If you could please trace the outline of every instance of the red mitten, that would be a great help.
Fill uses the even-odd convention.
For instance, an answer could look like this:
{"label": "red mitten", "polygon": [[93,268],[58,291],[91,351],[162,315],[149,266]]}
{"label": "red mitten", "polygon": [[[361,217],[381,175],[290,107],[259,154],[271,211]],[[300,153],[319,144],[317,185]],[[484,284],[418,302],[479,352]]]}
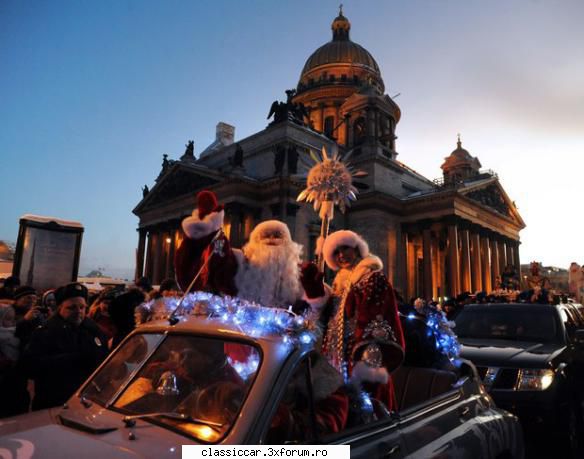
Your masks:
{"label": "red mitten", "polygon": [[319,271],[318,267],[312,262],[304,262],[301,267],[301,273],[300,277],[301,283],[306,293],[306,297],[310,299],[325,296],[325,290],[323,281],[324,273]]}

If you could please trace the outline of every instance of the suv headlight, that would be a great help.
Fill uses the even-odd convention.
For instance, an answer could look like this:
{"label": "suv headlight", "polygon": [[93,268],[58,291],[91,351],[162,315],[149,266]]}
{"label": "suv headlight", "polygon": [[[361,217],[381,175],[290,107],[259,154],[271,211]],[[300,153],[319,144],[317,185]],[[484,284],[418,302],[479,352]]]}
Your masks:
{"label": "suv headlight", "polygon": [[546,390],[552,383],[555,375],[553,370],[549,369],[520,369],[517,386],[517,390]]}

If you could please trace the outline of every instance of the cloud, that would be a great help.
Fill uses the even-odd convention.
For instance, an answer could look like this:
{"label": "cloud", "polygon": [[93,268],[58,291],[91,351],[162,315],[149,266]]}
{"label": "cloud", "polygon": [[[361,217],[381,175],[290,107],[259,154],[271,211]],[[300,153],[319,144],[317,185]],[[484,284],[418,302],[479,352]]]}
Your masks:
{"label": "cloud", "polygon": [[475,97],[468,102],[486,105],[487,109],[512,125],[551,135],[563,134],[580,136],[584,120],[584,87],[581,82],[584,78],[584,61],[565,56],[553,63],[530,60],[526,61],[513,60],[509,55],[483,55],[467,68],[463,84]]}

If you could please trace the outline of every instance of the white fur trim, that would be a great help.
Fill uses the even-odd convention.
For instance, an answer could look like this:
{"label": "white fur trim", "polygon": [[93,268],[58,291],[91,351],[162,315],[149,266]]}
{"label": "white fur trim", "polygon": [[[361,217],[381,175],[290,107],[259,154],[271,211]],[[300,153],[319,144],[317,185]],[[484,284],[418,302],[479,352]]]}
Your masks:
{"label": "white fur trim", "polygon": [[336,262],[333,253],[338,247],[343,245],[356,248],[359,250],[360,256],[364,258],[369,255],[369,249],[368,245],[363,238],[353,231],[347,230],[340,230],[328,235],[323,246],[323,253],[326,263],[330,269],[336,271],[340,269]]}
{"label": "white fur trim", "polygon": [[198,209],[195,209],[190,217],[186,217],[182,222],[182,228],[187,237],[194,239],[198,239],[208,235],[216,231],[222,227],[224,219],[224,210],[217,212],[213,212],[207,215],[201,220],[198,214]]}
{"label": "white fur trim", "polygon": [[363,361],[359,361],[353,366],[350,382],[353,384],[358,385],[363,382],[376,383],[386,384],[389,379],[389,373],[385,367],[372,367],[368,365]]}
{"label": "white fur trim", "polygon": [[380,258],[374,255],[370,255],[362,259],[352,271],[350,277],[350,282],[354,285],[367,275],[372,273],[383,269],[383,263]]}

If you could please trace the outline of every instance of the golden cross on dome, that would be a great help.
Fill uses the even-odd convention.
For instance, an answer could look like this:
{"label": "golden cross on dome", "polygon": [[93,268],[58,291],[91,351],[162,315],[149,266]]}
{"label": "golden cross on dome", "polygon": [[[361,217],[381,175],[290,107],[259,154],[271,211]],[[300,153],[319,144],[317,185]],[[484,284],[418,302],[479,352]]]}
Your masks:
{"label": "golden cross on dome", "polygon": [[343,6],[342,2],[339,6],[339,15],[342,16],[343,16]]}
{"label": "golden cross on dome", "polygon": [[458,132],[457,137],[458,137],[457,144],[460,149],[461,146],[461,134],[459,133]]}

